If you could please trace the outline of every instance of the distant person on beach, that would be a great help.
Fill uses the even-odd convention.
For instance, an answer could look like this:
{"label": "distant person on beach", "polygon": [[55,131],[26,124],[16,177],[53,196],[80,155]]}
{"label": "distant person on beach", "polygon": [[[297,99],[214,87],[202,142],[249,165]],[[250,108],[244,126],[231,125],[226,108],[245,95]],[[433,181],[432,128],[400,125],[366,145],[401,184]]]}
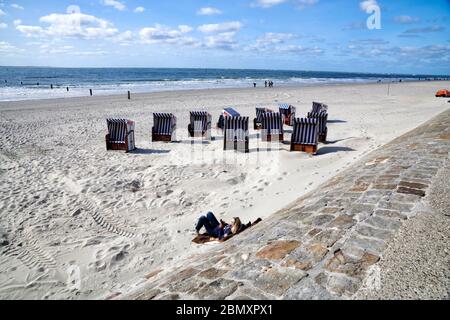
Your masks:
{"label": "distant person on beach", "polygon": [[253,84],[255,89],[257,84],[255,83],[254,83]]}
{"label": "distant person on beach", "polygon": [[265,81],[265,85],[266,89],[268,85],[268,83],[269,82]]}
{"label": "distant person on beach", "polygon": [[222,220],[219,222],[212,212],[208,212],[206,216],[202,216],[199,218],[195,228],[198,235],[203,227],[204,227],[207,233],[211,238],[220,240],[224,240],[232,235],[236,234],[240,232],[242,228],[242,224],[240,218],[234,218],[231,224],[228,224]]}

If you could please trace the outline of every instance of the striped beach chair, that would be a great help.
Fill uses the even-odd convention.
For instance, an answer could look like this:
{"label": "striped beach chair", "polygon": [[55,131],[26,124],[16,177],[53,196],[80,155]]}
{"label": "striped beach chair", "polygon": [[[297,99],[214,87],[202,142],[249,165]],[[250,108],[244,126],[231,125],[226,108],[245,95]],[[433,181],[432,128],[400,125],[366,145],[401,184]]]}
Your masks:
{"label": "striped beach chair", "polygon": [[175,140],[176,118],[173,114],[169,113],[153,113],[153,117],[154,121],[153,120],[152,135],[152,141],[157,141],[170,142]]}
{"label": "striped beach chair", "polygon": [[283,118],[280,113],[266,113],[261,116],[261,133],[262,141],[266,141],[269,142],[274,141],[278,141],[282,142],[284,139]]}
{"label": "striped beach chair", "polygon": [[190,113],[190,124],[188,125],[188,129],[190,137],[204,137],[210,140],[211,134],[211,123],[212,119],[211,115],[207,112],[201,111],[194,111]]}
{"label": "striped beach chair", "polygon": [[284,120],[283,119],[284,124],[288,125],[289,126],[293,126],[294,121],[295,117],[296,109],[294,106],[287,104],[280,104],[279,107],[279,111],[281,115],[282,115]]}
{"label": "striped beach chair", "polygon": [[273,111],[267,108],[263,108],[257,107],[256,110],[256,117],[254,120],[254,130],[258,130],[261,129],[261,125],[262,123],[261,119],[262,115],[266,114],[267,113],[272,113]]}
{"label": "striped beach chair", "polygon": [[294,119],[294,126],[292,135],[291,140],[291,151],[299,151],[306,152],[314,155],[317,151],[318,139],[318,123],[317,119],[297,118],[298,119]]}
{"label": "striped beach chair", "polygon": [[224,117],[224,150],[235,150],[247,153],[249,153],[249,117],[244,117],[239,116],[235,117]]}
{"label": "striped beach chair", "polygon": [[226,108],[224,108],[222,113],[219,118],[217,125],[218,128],[223,129],[224,129],[224,119],[227,117],[239,117],[240,115],[240,113],[236,111],[236,110],[230,107]]}
{"label": "striped beach chair", "polygon": [[328,106],[322,103],[314,102],[313,101],[312,109],[311,113],[318,113],[323,111],[324,112],[328,112]]}
{"label": "striped beach chair", "polygon": [[124,150],[127,152],[132,151],[136,149],[135,144],[134,129],[135,131],[135,124],[133,121],[124,119],[106,119],[107,123],[108,133],[105,138],[106,142],[106,150]]}
{"label": "striped beach chair", "polygon": [[327,125],[328,117],[328,113],[324,111],[320,111],[322,112],[310,112],[307,114],[307,118],[312,119],[316,119],[318,122],[318,141],[321,142],[326,142],[327,138],[327,132],[328,130]]}

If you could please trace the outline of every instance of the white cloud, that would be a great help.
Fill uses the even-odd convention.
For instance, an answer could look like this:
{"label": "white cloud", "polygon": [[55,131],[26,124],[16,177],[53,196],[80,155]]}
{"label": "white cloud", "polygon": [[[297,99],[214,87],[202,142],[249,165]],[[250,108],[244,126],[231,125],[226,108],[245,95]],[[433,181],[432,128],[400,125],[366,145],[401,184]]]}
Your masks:
{"label": "white cloud", "polygon": [[270,33],[266,33],[264,36],[260,37],[257,41],[261,43],[268,43],[272,44],[286,42],[284,41],[292,39],[296,37],[296,35],[291,33],[274,33],[268,32]]}
{"label": "white cloud", "polygon": [[238,45],[235,39],[236,32],[223,32],[225,33],[221,33],[211,36],[209,36],[205,37],[205,40],[204,47],[214,49],[232,50],[238,47]]}
{"label": "white cloud", "polygon": [[8,25],[5,23],[0,23],[0,29],[4,29],[8,28]]}
{"label": "white cloud", "polygon": [[409,30],[404,31],[404,34],[415,34],[426,33],[441,32],[445,30],[446,28],[442,26],[436,25],[433,26],[421,28],[407,29]]}
{"label": "white cloud", "polygon": [[420,22],[420,18],[416,17],[409,16],[405,15],[401,16],[398,16],[394,18],[394,22],[401,24],[411,24],[415,23]]}
{"label": "white cloud", "polygon": [[222,11],[218,9],[210,7],[206,7],[199,9],[197,12],[198,15],[205,15],[209,16],[214,15],[218,15],[222,14]]}
{"label": "white cloud", "polygon": [[0,10],[0,16],[3,16],[7,14],[1,9]]}
{"label": "white cloud", "polygon": [[299,45],[289,45],[287,46],[279,46],[275,48],[275,51],[282,53],[300,53],[304,55],[318,55],[324,53],[323,49],[320,48],[316,46],[312,47],[306,47]]}
{"label": "white cloud", "polygon": [[141,6],[137,7],[134,9],[135,14],[136,13],[143,13],[145,10],[145,8]]}
{"label": "white cloud", "polygon": [[102,0],[102,4],[106,6],[110,6],[113,7],[118,10],[121,11],[125,10],[126,8],[125,4],[116,0]]}
{"label": "white cloud", "polygon": [[193,30],[191,27],[185,25],[181,25],[176,29],[172,29],[164,25],[156,24],[155,26],[142,28],[139,32],[139,36],[142,43],[147,44],[168,44],[191,45],[196,45],[197,41],[190,37],[188,37],[185,35]]}
{"label": "white cloud", "polygon": [[45,54],[64,54],[71,53],[75,47],[68,45],[60,47],[56,47],[48,45],[49,44],[45,44],[40,46],[40,53]]}
{"label": "white cloud", "polygon": [[14,26],[17,26],[22,24],[22,20],[18,19],[13,21]]}
{"label": "white cloud", "polygon": [[320,1],[318,0],[256,0],[256,2],[252,3],[251,6],[254,7],[268,8],[285,3],[290,2],[294,5],[299,9],[303,9],[306,7],[311,6],[316,4]]}
{"label": "white cloud", "polygon": [[0,41],[0,52],[5,53],[15,52],[20,51],[19,49],[9,43],[4,41]]}
{"label": "white cloud", "polygon": [[28,26],[19,24],[16,29],[29,37],[43,36],[60,37],[74,37],[90,39],[110,37],[118,33],[118,30],[111,25],[108,21],[98,18],[94,16],[81,13],[61,14],[54,13],[40,18],[40,22],[48,24],[48,27],[44,28],[40,26]]}
{"label": "white cloud", "polygon": [[193,28],[189,26],[185,25],[182,25],[178,26],[179,30],[183,33],[188,33],[194,30],[193,29]]}
{"label": "white cloud", "polygon": [[21,10],[25,10],[23,9],[25,8],[17,4],[11,4],[11,7],[15,9]]}
{"label": "white cloud", "polygon": [[320,1],[318,0],[295,0],[295,2],[298,8],[301,9],[306,8],[304,7],[312,6],[318,3]]}
{"label": "white cloud", "polygon": [[102,50],[99,50],[95,51],[79,51],[71,52],[72,55],[79,56],[96,56],[109,54],[111,52],[109,52]]}
{"label": "white cloud", "polygon": [[116,42],[120,43],[122,45],[130,45],[131,43],[135,38],[134,34],[130,31],[127,31],[123,32],[113,38],[113,41]]}
{"label": "white cloud", "polygon": [[243,24],[241,22],[235,21],[231,21],[233,22],[227,22],[216,24],[208,24],[202,25],[198,27],[198,30],[204,33],[219,33],[236,31],[242,28]]}
{"label": "white cloud", "polygon": [[377,0],[367,0],[360,2],[360,9],[363,11],[367,12],[370,8],[375,6],[379,6],[377,2]]}
{"label": "white cloud", "polygon": [[258,38],[256,40],[255,44],[251,45],[247,47],[247,50],[266,51],[272,50],[274,45],[284,43],[287,41],[298,37],[297,35],[289,33],[273,33],[269,32]]}
{"label": "white cloud", "polygon": [[257,0],[254,4],[253,2],[253,6],[258,7],[267,8],[287,2],[289,0]]}
{"label": "white cloud", "polygon": [[23,33],[28,37],[34,37],[41,36],[45,34],[45,30],[42,27],[38,26],[33,26],[19,25],[15,28],[22,33]]}

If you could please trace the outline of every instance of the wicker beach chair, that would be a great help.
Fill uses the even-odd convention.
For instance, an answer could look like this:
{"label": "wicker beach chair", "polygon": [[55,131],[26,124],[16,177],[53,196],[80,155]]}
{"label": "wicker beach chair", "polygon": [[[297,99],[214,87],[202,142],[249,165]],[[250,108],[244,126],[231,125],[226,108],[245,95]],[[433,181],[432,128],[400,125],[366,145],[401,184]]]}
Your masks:
{"label": "wicker beach chair", "polygon": [[313,102],[312,109],[311,113],[328,112],[328,106],[322,103],[317,102]]}
{"label": "wicker beach chair", "polygon": [[279,107],[279,111],[281,115],[282,115],[284,120],[283,119],[284,124],[288,125],[289,126],[293,126],[295,117],[296,109],[294,106],[287,104],[280,104]]}
{"label": "wicker beach chair", "polygon": [[224,129],[224,119],[227,117],[239,117],[240,115],[240,113],[236,111],[236,110],[230,107],[226,108],[224,108],[222,113],[219,118],[217,125],[218,128],[223,129]]}
{"label": "wicker beach chair", "polygon": [[203,137],[207,139],[211,139],[211,125],[212,119],[211,115],[207,112],[201,111],[194,111],[190,113],[190,124],[188,125],[188,129],[190,137]]}
{"label": "wicker beach chair", "polygon": [[318,123],[317,119],[307,119],[303,118],[299,119],[294,119],[294,127],[291,139],[291,151],[299,151],[306,152],[312,154],[317,154],[318,136]]}
{"label": "wicker beach chair", "polygon": [[261,128],[262,121],[261,120],[262,115],[266,114],[267,113],[272,113],[273,111],[267,108],[263,108],[257,107],[256,110],[256,117],[254,120],[254,130],[260,130]]}
{"label": "wicker beach chair", "polygon": [[318,122],[318,141],[321,142],[326,142],[327,138],[327,134],[328,130],[327,125],[328,117],[328,113],[324,111],[320,111],[322,112],[309,112],[307,116],[307,118],[312,119],[316,119]]}
{"label": "wicker beach chair", "polygon": [[272,142],[273,141],[278,141],[282,142],[284,139],[283,118],[280,113],[266,113],[261,116],[261,133],[262,141]]}
{"label": "wicker beach chair", "polygon": [[244,117],[239,116],[235,117],[224,117],[224,150],[235,150],[247,153],[249,152],[249,117]]}
{"label": "wicker beach chair", "polygon": [[173,114],[169,113],[153,113],[154,120],[152,130],[152,141],[156,141],[171,142],[175,140],[176,118]]}
{"label": "wicker beach chair", "polygon": [[134,129],[135,131],[135,124],[133,121],[124,119],[106,119],[107,123],[108,133],[105,138],[106,142],[106,150],[124,150],[127,152],[132,151],[136,149],[135,144]]}

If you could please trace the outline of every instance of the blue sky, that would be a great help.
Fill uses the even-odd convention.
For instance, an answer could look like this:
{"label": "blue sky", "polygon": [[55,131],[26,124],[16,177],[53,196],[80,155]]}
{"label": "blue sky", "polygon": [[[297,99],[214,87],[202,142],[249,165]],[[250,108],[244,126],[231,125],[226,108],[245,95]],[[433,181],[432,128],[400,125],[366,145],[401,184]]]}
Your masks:
{"label": "blue sky", "polygon": [[[450,74],[450,0],[398,0],[394,1],[382,0],[184,0],[149,1],[137,0],[38,0],[0,0],[0,65],[79,67],[192,67],[205,68],[246,68],[398,73]],[[380,8],[381,29],[369,29],[366,22],[375,12],[372,8]]]}

